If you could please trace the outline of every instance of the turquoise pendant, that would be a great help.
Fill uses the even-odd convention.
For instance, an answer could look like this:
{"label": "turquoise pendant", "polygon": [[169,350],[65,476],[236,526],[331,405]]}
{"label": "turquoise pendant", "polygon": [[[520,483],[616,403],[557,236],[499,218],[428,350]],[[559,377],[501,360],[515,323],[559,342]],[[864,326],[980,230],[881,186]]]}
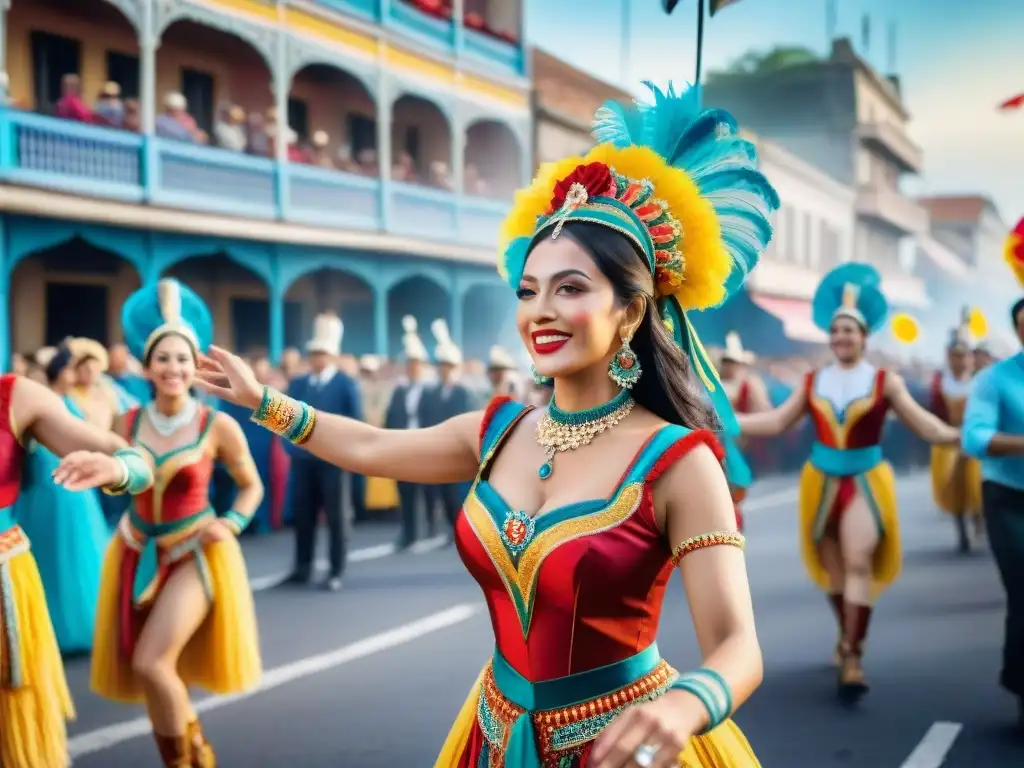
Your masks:
{"label": "turquoise pendant", "polygon": [[545,480],[551,476],[553,469],[552,459],[550,459],[540,466],[538,473],[540,479]]}
{"label": "turquoise pendant", "polygon": [[536,520],[524,512],[516,510],[508,513],[502,526],[500,535],[508,550],[514,555],[519,555],[527,548],[535,532]]}

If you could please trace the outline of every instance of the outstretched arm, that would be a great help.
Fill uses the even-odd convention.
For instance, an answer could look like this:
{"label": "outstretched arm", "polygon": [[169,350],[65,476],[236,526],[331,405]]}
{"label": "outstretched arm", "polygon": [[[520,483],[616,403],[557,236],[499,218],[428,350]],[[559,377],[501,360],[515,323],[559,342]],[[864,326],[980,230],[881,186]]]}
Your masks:
{"label": "outstretched arm", "polygon": [[1024,455],[1024,435],[1013,435],[999,431],[1000,392],[993,376],[988,371],[975,379],[969,396],[963,424],[962,449],[968,455],[980,458],[987,456],[1017,456]]}
{"label": "outstretched arm", "polygon": [[19,377],[13,387],[12,404],[13,427],[21,434],[27,433],[55,454],[62,457],[74,451],[93,451],[110,455],[128,445],[119,435],[102,429],[74,416],[56,394],[44,386],[32,380]]}
{"label": "outstretched arm", "polygon": [[478,471],[478,435],[483,414],[475,412],[455,417],[434,427],[411,430],[391,430],[378,428],[348,417],[314,411],[308,406],[259,384],[250,368],[241,358],[217,347],[211,347],[209,356],[201,359],[196,379],[208,391],[220,398],[251,409],[261,417],[257,421],[278,434],[292,440],[317,457],[348,471],[366,476],[386,477],[407,482],[437,484],[471,480]]}
{"label": "outstretched arm", "polygon": [[752,376],[749,380],[749,400],[748,404],[750,413],[760,413],[772,410],[771,400],[766,386],[763,380],[760,376]]}
{"label": "outstretched arm", "polygon": [[737,418],[742,436],[775,437],[793,427],[804,414],[807,407],[806,396],[803,386],[797,386],[786,401],[776,408],[752,414],[738,414]]}
{"label": "outstretched arm", "polygon": [[950,445],[960,442],[960,431],[940,419],[917,402],[910,393],[901,376],[891,373],[886,376],[885,395],[898,418],[913,432],[922,439],[931,444]]}

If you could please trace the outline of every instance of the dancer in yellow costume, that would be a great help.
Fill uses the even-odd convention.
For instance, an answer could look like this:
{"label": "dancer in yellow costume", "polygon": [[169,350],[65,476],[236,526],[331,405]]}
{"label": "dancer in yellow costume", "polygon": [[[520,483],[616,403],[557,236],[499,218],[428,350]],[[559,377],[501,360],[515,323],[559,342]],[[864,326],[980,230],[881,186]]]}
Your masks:
{"label": "dancer in yellow costume", "polygon": [[128,448],[123,440],[74,416],[56,394],[32,380],[9,374],[0,377],[0,765],[4,768],[63,768],[69,764],[65,720],[75,716],[39,572],[27,537],[13,519],[13,507],[19,495],[26,443],[32,439],[63,458],[50,478],[37,478],[37,482],[56,482],[71,492],[104,486],[109,493],[139,492],[153,484],[152,468],[136,450]]}
{"label": "dancer in yellow costume", "polygon": [[[931,477],[934,500],[939,509],[953,518],[957,529],[958,547],[961,552],[971,551],[972,535],[977,536],[983,531],[981,488],[982,481],[979,461],[963,454],[959,445],[934,445],[931,450]],[[958,326],[952,330],[947,348],[947,366],[933,376],[930,399],[932,413],[954,426],[959,427],[962,423],[974,372],[972,352],[976,336],[972,331],[972,310],[965,308]],[[985,319],[974,311],[975,324]]]}
{"label": "dancer in yellow costume", "polygon": [[[716,428],[720,417],[729,435],[739,431],[726,396],[685,312],[715,305],[740,286],[771,238],[770,213],[779,206],[777,195],[755,164],[756,152],[726,112],[700,109],[698,90],[678,95],[670,88],[649,106],[606,104],[596,118],[597,147],[588,154],[542,167],[534,184],[520,193],[504,228],[501,272],[518,295],[517,326],[533,360],[535,377],[553,379],[553,400],[541,410],[498,396],[485,412],[466,413],[429,429],[390,431],[324,413],[260,385],[242,359],[215,349],[199,376],[213,394],[255,409],[253,419],[346,470],[422,483],[476,481],[456,522],[455,539],[463,563],[485,591],[497,648],[458,718],[436,764],[440,768],[662,768],[682,764],[695,768],[755,768],[760,764],[730,715],[760,683],[762,669],[743,554]],[[662,659],[655,641],[665,589],[678,565],[682,572],[704,664],[681,674]],[[714,404],[695,389],[694,369]]]}
{"label": "dancer in yellow costume", "polygon": [[[850,702],[868,691],[861,661],[875,597],[896,579],[902,567],[894,473],[882,453],[882,432],[890,408],[916,435],[933,444],[956,444],[960,433],[928,412],[913,399],[900,377],[863,359],[868,337],[885,325],[889,307],[881,289],[881,276],[873,266],[849,262],[830,271],[819,284],[813,300],[813,322],[828,335],[835,362],[807,375],[804,383],[779,407],[767,412],[738,417],[743,434],[773,438],[810,415],[817,437],[800,479],[800,533],[804,563],[813,582],[827,592],[838,622],[840,639],[836,650],[840,696]],[[898,315],[893,324],[913,324],[912,318]]]}
{"label": "dancer in yellow costume", "polygon": [[[231,417],[199,404],[190,394],[198,355],[209,343],[213,333],[209,312],[199,297],[175,280],[165,279],[131,294],[121,312],[127,342],[156,391],[153,401],[122,416],[114,428],[154,460],[156,481],[153,488],[133,494],[131,508],[122,517],[103,562],[91,673],[92,691],[114,701],[146,704],[162,763],[170,768],[214,768],[217,759],[200,726],[186,686],[198,685],[218,694],[240,693],[256,686],[262,673],[253,600],[242,551],[235,537],[245,529],[262,498],[263,489],[241,428]],[[210,481],[216,461],[223,462],[239,488],[232,509],[218,518],[209,502]],[[159,571],[140,599],[135,600],[134,588],[141,551],[150,540],[157,544]]]}

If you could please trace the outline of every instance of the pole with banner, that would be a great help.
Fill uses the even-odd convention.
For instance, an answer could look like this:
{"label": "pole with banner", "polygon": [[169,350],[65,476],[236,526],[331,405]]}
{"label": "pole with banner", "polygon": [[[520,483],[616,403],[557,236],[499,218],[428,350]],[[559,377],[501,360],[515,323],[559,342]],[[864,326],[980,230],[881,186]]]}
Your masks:
{"label": "pole with banner", "polygon": [[[699,86],[701,82],[704,34],[705,10],[705,0],[697,0],[697,40],[695,74],[694,86]],[[710,16],[713,17],[721,10],[740,1],[741,0],[710,0]],[[667,14],[671,14],[679,3],[679,0],[662,0],[662,7]]]}

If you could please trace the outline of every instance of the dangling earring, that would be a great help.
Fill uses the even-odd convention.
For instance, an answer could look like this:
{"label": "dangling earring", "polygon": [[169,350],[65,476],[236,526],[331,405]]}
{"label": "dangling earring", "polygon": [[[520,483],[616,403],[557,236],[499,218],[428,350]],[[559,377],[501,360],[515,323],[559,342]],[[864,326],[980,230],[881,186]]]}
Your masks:
{"label": "dangling earring", "polygon": [[533,381],[536,385],[541,386],[545,385],[551,381],[551,378],[543,375],[539,373],[533,364],[530,365],[530,374]]}
{"label": "dangling earring", "polygon": [[623,334],[621,348],[611,360],[608,370],[609,377],[620,387],[624,389],[631,389],[639,380],[642,374],[642,370],[638,358],[629,345],[629,339]]}

